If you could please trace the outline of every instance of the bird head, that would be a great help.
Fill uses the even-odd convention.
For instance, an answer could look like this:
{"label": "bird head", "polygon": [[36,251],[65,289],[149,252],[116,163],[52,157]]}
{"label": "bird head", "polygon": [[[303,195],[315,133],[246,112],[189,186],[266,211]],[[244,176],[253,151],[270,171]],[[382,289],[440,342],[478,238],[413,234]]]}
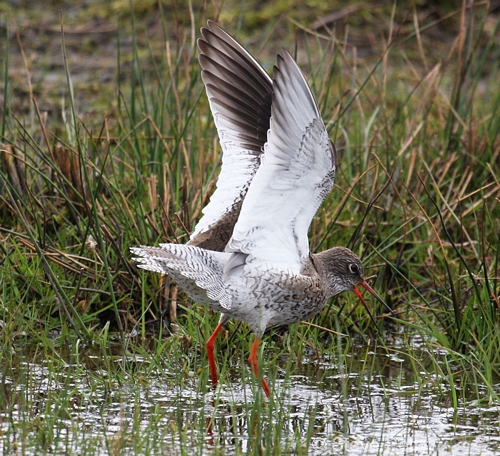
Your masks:
{"label": "bird head", "polygon": [[353,291],[358,297],[366,308],[368,309],[366,304],[358,288],[359,285],[367,290],[393,314],[392,310],[385,302],[368,284],[364,278],[364,269],[359,257],[346,247],[335,247],[318,254],[317,255],[321,260],[323,272],[326,273],[328,287],[330,296],[334,296],[345,291]]}

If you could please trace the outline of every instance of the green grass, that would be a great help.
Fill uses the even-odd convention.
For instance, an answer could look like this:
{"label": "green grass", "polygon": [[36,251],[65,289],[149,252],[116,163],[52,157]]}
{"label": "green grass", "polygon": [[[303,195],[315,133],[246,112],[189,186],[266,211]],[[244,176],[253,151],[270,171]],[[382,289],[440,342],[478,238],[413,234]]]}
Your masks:
{"label": "green grass", "polygon": [[[183,22],[189,7],[159,8],[152,4],[132,11],[116,3],[120,18],[99,10],[114,33],[100,36],[72,34],[86,12],[63,16],[65,35],[41,35],[48,50],[58,49],[57,68],[38,60],[26,37],[12,34],[30,11],[0,12],[10,26],[3,29],[0,178],[0,360],[3,378],[0,408],[5,423],[3,452],[25,449],[36,453],[63,448],[86,453],[133,451],[139,454],[163,454],[165,442],[180,455],[207,450],[220,455],[229,443],[236,454],[315,452],[319,437],[334,446],[335,436],[348,442],[362,403],[370,386],[388,392],[399,388],[401,400],[425,399],[429,394],[453,409],[459,424],[462,410],[497,402],[500,368],[499,299],[499,205],[500,115],[498,15],[488,14],[485,5],[447,11],[415,10],[405,4],[357,11],[333,30],[301,31],[328,10],[320,1],[314,17],[265,9],[274,19],[265,21],[262,12],[248,16],[232,4],[223,10],[223,25],[269,68],[281,46],[298,53],[298,60],[312,87],[338,151],[339,168],[336,187],[317,214],[310,231],[312,251],[346,244],[362,257],[372,285],[398,313],[398,319],[383,318],[384,309],[370,299],[375,325],[353,294],[334,299],[311,324],[294,325],[285,332],[273,330],[263,339],[262,369],[276,393],[267,403],[246,365],[252,334],[246,326],[231,322],[218,341],[216,350],[222,381],[221,388],[211,393],[204,344],[218,320],[209,309],[194,305],[167,278],[138,270],[130,259],[129,246],[162,242],[186,242],[213,190],[220,163],[220,151],[197,65],[195,43],[200,25],[217,14],[214,6],[192,12],[194,22]],[[301,390],[332,391],[338,407],[325,412],[325,405],[300,396]],[[89,70],[77,60],[81,45],[91,56]],[[49,77],[53,72],[63,77],[56,87]],[[339,426],[327,422],[335,415]],[[231,399],[229,384],[237,391]]]}

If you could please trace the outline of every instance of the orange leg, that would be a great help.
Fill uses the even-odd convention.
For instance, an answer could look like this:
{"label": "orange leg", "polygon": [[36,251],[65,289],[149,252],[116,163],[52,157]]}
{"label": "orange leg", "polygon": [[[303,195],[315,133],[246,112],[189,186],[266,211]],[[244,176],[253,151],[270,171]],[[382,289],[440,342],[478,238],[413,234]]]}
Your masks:
{"label": "orange leg", "polygon": [[225,322],[220,321],[216,328],[206,343],[206,347],[209,364],[212,382],[213,386],[217,385],[218,380],[217,377],[217,369],[214,354],[214,350],[215,340],[217,336],[223,327]]}
{"label": "orange leg", "polygon": [[[251,352],[248,361],[251,365],[253,369],[254,373],[257,378],[259,377],[258,372],[257,354],[259,345],[260,344],[260,340],[259,338],[255,338],[251,348]],[[268,399],[270,395],[269,391],[269,387],[266,380],[262,377],[262,387]]]}

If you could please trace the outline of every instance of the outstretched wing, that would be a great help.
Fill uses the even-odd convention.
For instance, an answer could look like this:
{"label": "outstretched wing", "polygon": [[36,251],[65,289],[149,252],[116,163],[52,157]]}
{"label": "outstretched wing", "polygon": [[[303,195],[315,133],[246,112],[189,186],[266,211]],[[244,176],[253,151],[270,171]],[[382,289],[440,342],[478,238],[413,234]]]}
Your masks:
{"label": "outstretched wing", "polygon": [[226,275],[231,273],[231,268],[250,262],[271,264],[300,273],[302,259],[309,255],[308,230],[313,217],[333,186],[335,173],[335,149],[329,138],[312,93],[298,66],[290,55],[285,50],[282,56],[278,56],[278,66],[275,71],[270,129],[261,165],[253,179],[242,206],[240,216],[226,250],[234,253],[224,271]]}
{"label": "outstretched wing", "polygon": [[199,59],[202,69],[202,75],[223,152],[222,167],[217,183],[217,187],[208,204],[203,210],[203,216],[195,228],[189,243],[203,248],[222,251],[231,237],[234,225],[238,219],[242,202],[253,178],[260,165],[260,159],[267,137],[271,114],[272,92],[272,81],[269,75],[245,49],[220,27],[210,20],[207,28],[201,28],[202,37],[198,41],[200,52]]}

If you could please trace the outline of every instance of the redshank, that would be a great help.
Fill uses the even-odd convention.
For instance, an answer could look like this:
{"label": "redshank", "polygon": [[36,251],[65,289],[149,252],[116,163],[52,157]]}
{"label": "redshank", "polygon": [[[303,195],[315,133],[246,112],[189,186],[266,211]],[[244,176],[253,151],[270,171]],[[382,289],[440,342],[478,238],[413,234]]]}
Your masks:
{"label": "redshank", "polygon": [[[231,317],[248,323],[255,335],[248,360],[258,378],[257,354],[260,341],[267,325],[285,325],[310,318],[320,312],[329,298],[345,291],[353,291],[365,303],[356,285],[361,285],[385,305],[383,301],[363,278],[363,267],[359,257],[345,247],[335,247],[319,253],[310,253],[307,232],[313,217],[333,186],[335,174],[335,148],[328,135],[314,97],[298,66],[287,51],[278,56],[273,79],[242,46],[214,22],[209,21],[198,42],[203,80],[223,151],[222,166],[215,191],[187,245],[161,243],[159,247],[142,246],[131,249],[140,268],[167,274],[196,302],[207,305],[222,314],[218,325],[206,344],[212,383],[217,385],[217,371],[214,354],[215,338]],[[268,397],[270,388],[264,378],[261,386]]]}

